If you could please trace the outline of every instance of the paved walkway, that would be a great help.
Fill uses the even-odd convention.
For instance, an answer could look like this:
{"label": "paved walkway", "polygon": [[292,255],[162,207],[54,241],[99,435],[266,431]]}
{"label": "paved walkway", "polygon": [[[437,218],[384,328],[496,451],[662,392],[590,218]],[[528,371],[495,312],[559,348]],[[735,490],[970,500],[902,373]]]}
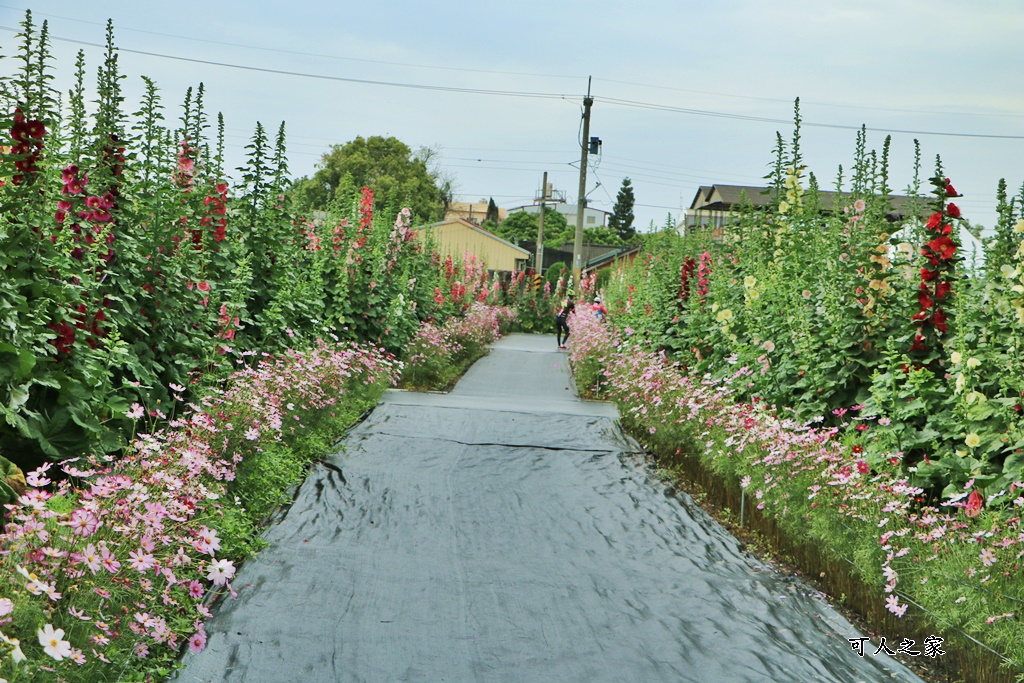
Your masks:
{"label": "paved walkway", "polygon": [[617,427],[614,407],[576,398],[564,356],[551,336],[513,335],[498,342],[449,395],[394,392],[347,438],[346,449],[313,471],[285,518],[265,534],[271,546],[241,568],[234,583],[239,598],[225,601],[207,627],[209,639],[205,652],[187,656],[178,682],[466,682],[851,681],[920,681],[902,666],[886,657],[857,656],[846,639],[861,635],[806,586],[781,577],[740,550],[738,543],[685,497],[670,495]]}

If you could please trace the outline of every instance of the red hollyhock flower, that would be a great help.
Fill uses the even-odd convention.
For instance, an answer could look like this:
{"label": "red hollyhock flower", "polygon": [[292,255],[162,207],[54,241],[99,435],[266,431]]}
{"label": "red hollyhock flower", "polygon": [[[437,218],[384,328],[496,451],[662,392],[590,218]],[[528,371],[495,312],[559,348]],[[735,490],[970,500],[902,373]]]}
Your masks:
{"label": "red hollyhock flower", "polygon": [[949,203],[946,208],[947,215],[953,218],[961,218],[961,212],[959,208],[953,203]]}
{"label": "red hollyhock flower", "polygon": [[956,190],[952,185],[948,177],[945,180],[946,188],[946,192],[947,196],[959,196],[959,194]]}
{"label": "red hollyhock flower", "polygon": [[938,258],[945,260],[952,259],[956,252],[956,245],[950,237],[944,235],[929,242],[927,245]]}
{"label": "red hollyhock flower", "polygon": [[925,225],[926,229],[935,229],[941,224],[943,217],[941,213],[937,212],[931,215]]}

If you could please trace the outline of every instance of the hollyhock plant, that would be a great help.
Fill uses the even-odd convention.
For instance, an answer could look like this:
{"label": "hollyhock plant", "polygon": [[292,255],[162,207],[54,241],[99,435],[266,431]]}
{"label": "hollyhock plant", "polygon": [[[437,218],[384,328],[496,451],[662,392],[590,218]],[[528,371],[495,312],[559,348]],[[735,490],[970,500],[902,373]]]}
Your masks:
{"label": "hollyhock plant", "polygon": [[[986,500],[975,488],[947,499],[939,506],[924,504],[924,490],[909,483],[899,467],[900,459],[871,464],[863,457],[865,448],[845,444],[840,427],[820,427],[795,421],[762,402],[736,402],[736,396],[751,376],[751,370],[736,364],[724,378],[691,376],[661,350],[594,318],[588,309],[577,309],[572,322],[576,340],[570,347],[570,357],[580,390],[616,400],[626,426],[658,453],[671,454],[687,443],[709,467],[742,485],[754,507],[803,539],[811,532],[811,543],[821,543],[846,557],[873,558],[874,566],[857,565],[870,581],[879,580],[888,595],[884,606],[894,618],[904,617],[915,603],[931,611],[956,610],[957,618],[988,625],[1001,622],[992,605],[983,610],[962,610],[957,603],[943,602],[948,570],[942,562],[955,556],[964,573],[957,583],[958,589],[1002,603],[1024,598],[1019,591],[1021,526],[1019,516],[986,517]],[[865,407],[859,405],[835,410],[845,421]],[[1016,557],[1016,565],[997,575],[992,570],[1003,565],[1008,557]],[[974,546],[973,554],[965,555],[959,549]],[[1024,495],[1014,494],[1024,508]],[[909,583],[902,577],[911,575],[917,580]],[[994,600],[992,590],[1006,597]]]}

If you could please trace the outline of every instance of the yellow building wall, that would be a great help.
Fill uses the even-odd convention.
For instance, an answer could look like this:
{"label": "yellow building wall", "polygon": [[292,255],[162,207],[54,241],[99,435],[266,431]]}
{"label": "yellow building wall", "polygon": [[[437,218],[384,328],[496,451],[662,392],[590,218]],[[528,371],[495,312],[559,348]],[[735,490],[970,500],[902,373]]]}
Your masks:
{"label": "yellow building wall", "polygon": [[484,233],[479,232],[457,222],[438,224],[422,231],[432,234],[437,244],[438,253],[449,255],[455,260],[461,260],[465,254],[475,254],[479,260],[484,262],[487,269],[492,270],[509,271],[521,268],[528,255]]}

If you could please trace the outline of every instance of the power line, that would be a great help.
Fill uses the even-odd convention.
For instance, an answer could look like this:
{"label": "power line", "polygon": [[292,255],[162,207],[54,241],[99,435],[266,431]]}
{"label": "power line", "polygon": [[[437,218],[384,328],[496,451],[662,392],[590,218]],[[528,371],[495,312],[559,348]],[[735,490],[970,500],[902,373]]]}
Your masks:
{"label": "power line", "polygon": [[[419,90],[541,99],[575,100],[579,95],[530,91],[513,91],[408,83],[355,78],[266,68],[123,48],[116,48],[121,52],[227,68],[280,75],[359,84],[415,89]],[[609,97],[602,97],[601,101],[609,105],[673,113],[792,126],[791,120],[698,109]],[[865,130],[886,133],[1003,140],[1024,140],[1023,135],[1008,135],[901,129],[892,129],[863,126]],[[861,126],[815,122],[804,120],[802,126],[859,131]],[[54,40],[103,49],[104,45],[74,39],[50,36]],[[0,26],[0,30],[19,33],[17,29]]]}
{"label": "power line", "polygon": [[[498,75],[506,75],[570,79],[581,79],[584,77],[559,74],[546,74],[527,72],[493,70],[387,61],[281,49],[258,45],[213,40],[136,28],[117,26],[118,33],[125,31],[209,44],[283,54],[339,60],[383,65]],[[105,27],[104,23],[33,11],[34,15]],[[23,9],[0,4],[0,8],[19,11]]]}
{"label": "power line", "polygon": [[[566,94],[523,91],[512,91],[394,82],[291,71],[244,65],[165,54],[119,47],[116,51],[212,66],[280,75],[350,83],[414,89],[432,91],[543,99],[567,100],[576,97]],[[50,35],[50,39],[65,42],[104,49],[104,45],[81,40],[59,37]],[[18,33],[18,30],[0,25],[0,30]]]}
{"label": "power line", "polygon": [[[792,125],[793,121],[789,120],[688,108],[607,97],[602,97],[601,102],[618,106],[720,118],[786,125]],[[866,130],[874,132],[952,137],[1015,140],[1024,140],[1024,135],[1006,135],[913,130],[903,129],[891,129],[863,126]],[[860,131],[862,126],[813,122],[803,120],[801,126]]]}
{"label": "power line", "polygon": [[[816,106],[837,107],[847,109],[856,109],[905,113],[917,113],[935,115],[970,116],[1004,117],[1009,118],[1024,118],[1022,114],[960,112],[901,108],[895,107],[883,107],[863,105],[820,102],[801,99],[801,104],[808,104]],[[793,104],[793,99],[773,98],[704,91],[652,84],[620,80],[596,78],[595,80],[599,80],[611,83],[671,91],[737,99],[778,103]]]}

